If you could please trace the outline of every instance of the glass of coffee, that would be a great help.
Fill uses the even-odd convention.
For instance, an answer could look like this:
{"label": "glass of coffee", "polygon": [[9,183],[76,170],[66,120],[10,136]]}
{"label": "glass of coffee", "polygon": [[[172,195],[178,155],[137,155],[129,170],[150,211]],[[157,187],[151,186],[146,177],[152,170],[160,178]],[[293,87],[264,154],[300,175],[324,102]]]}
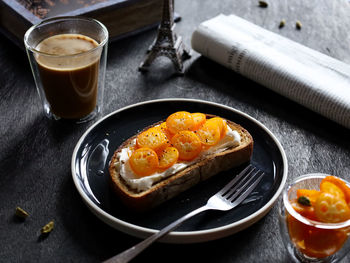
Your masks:
{"label": "glass of coffee", "polygon": [[40,23],[31,27],[26,33],[24,37],[24,41],[38,93],[43,105],[45,114],[50,118],[57,120],[61,119],[70,120],[78,123],[88,121],[92,119],[102,112],[104,83],[105,77],[107,54],[108,32],[105,26],[97,20],[81,17],[58,17],[44,20]]}

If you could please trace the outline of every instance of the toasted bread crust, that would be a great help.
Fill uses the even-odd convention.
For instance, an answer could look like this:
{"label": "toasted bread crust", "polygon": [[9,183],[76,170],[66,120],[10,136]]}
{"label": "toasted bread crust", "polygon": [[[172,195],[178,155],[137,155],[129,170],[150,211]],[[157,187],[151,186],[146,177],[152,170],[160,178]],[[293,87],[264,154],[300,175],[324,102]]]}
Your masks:
{"label": "toasted bread crust", "polygon": [[[134,211],[144,211],[156,206],[168,200],[182,192],[218,173],[238,166],[249,161],[252,155],[253,149],[253,139],[249,132],[239,125],[227,119],[227,123],[232,130],[236,130],[241,135],[241,141],[239,145],[219,153],[207,155],[195,163],[176,173],[154,184],[150,189],[139,192],[129,187],[115,168],[115,164],[118,160],[118,154],[123,148],[128,147],[137,135],[130,138],[121,145],[114,153],[111,159],[109,169],[112,187],[119,198],[127,207]],[[207,118],[217,117],[216,116],[207,114]],[[155,126],[161,122],[159,122],[151,126]],[[151,128],[147,126],[144,130]]]}

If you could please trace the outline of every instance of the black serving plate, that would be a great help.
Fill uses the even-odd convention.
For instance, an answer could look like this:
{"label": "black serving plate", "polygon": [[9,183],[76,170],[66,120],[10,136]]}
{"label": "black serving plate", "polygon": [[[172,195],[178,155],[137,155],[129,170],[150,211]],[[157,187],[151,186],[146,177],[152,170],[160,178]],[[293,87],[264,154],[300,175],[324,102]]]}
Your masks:
{"label": "black serving plate", "polygon": [[147,126],[164,119],[173,112],[179,111],[200,112],[214,114],[236,122],[246,128],[254,138],[254,149],[251,163],[265,172],[265,176],[257,187],[241,205],[229,212],[212,211],[204,212],[189,220],[162,239],[163,242],[182,243],[200,242],[220,238],[237,232],[253,224],[265,215],[272,207],[282,190],[287,179],[287,160],[283,148],[273,134],[261,123],[246,114],[227,106],[205,101],[186,99],[163,99],[144,102],[129,106],[111,113],[90,127],[80,139],[75,148],[72,158],[72,174],[75,185],[82,198],[92,212],[107,224],[126,233],[143,238],[148,236],[185,214],[205,204],[208,198],[219,190],[234,176],[242,170],[244,166],[224,172],[205,181],[154,209],[146,213],[138,214],[128,211],[116,198],[110,187],[108,168],[110,158],[121,143]]}

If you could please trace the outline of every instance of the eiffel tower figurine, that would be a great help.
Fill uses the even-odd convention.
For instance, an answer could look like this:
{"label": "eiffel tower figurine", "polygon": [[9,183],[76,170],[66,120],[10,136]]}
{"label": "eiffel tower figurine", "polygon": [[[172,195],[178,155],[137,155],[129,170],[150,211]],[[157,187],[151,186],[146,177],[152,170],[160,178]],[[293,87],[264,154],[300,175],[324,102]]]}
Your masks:
{"label": "eiffel tower figurine", "polygon": [[175,25],[174,20],[174,0],[163,0],[163,8],[162,19],[160,25],[158,29],[158,34],[152,46],[150,47],[149,52],[144,62],[141,63],[139,70],[143,72],[146,72],[153,61],[159,56],[165,56],[169,58],[172,62],[178,74],[183,74],[184,72],[183,60],[191,57],[190,51],[186,49],[182,41],[182,36],[177,36],[174,32]]}

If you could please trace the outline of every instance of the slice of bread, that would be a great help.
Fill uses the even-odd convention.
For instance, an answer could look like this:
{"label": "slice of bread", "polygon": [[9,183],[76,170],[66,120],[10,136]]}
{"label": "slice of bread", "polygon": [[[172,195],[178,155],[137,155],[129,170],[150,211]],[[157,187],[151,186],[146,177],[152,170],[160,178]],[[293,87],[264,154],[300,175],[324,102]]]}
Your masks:
{"label": "slice of bread", "polygon": [[[249,132],[241,126],[231,121],[226,120],[231,129],[237,131],[240,135],[241,139],[239,145],[234,147],[229,148],[222,152],[207,155],[200,158],[184,169],[158,182],[154,183],[150,189],[142,191],[138,191],[129,187],[116,168],[116,162],[118,162],[118,153],[124,148],[129,147],[137,135],[130,138],[121,145],[114,153],[111,159],[109,169],[112,186],[115,192],[125,206],[134,211],[144,211],[154,207],[172,198],[182,192],[220,172],[233,168],[250,161],[253,150],[253,139]],[[217,116],[207,114],[207,119]],[[153,125],[152,126],[159,124],[160,122]],[[151,127],[147,127],[145,130]]]}

